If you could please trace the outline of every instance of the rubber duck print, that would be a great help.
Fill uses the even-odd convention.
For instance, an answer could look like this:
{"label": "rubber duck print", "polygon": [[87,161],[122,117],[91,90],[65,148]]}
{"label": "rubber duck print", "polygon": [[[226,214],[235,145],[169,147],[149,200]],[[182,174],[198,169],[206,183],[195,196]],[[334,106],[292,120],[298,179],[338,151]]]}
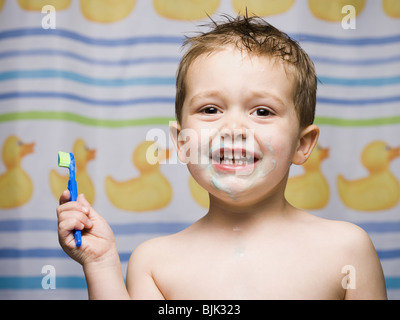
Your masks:
{"label": "rubber duck print", "polygon": [[367,0],[308,0],[309,7],[313,15],[318,18],[327,21],[334,22],[338,22],[342,21],[343,17],[346,15],[342,13],[342,8],[347,5],[351,5],[355,8],[356,16],[360,14],[364,7]]}
{"label": "rubber duck print", "polygon": [[95,22],[104,23],[110,23],[118,21],[123,19],[127,17],[132,11],[136,4],[136,0],[80,0],[81,10],[83,14],[87,19]]}
{"label": "rubber duck print", "polygon": [[48,5],[52,5],[55,9],[56,10],[62,10],[66,9],[70,6],[71,2],[71,0],[18,0],[18,2],[21,8],[25,10],[34,11],[41,11],[44,6]]}
{"label": "rubber duck print", "polygon": [[[88,201],[93,204],[95,197],[95,188],[91,179],[87,171],[87,165],[89,161],[95,159],[96,150],[88,148],[83,140],[79,138],[75,142],[73,148],[73,152],[75,157],[76,171],[76,178],[78,189],[78,193],[83,193]],[[52,169],[49,176],[50,184],[53,195],[58,199],[63,191],[67,189],[68,181],[68,175],[59,174],[57,170]]]}
{"label": "rubber duck print", "polygon": [[2,150],[2,159],[6,169],[4,173],[0,175],[0,209],[6,209],[18,207],[28,202],[32,196],[34,187],[31,179],[21,166],[22,158],[29,154],[34,152],[34,143],[24,144],[16,135],[11,135],[4,142]]}
{"label": "rubber duck print", "polygon": [[233,0],[233,6],[235,10],[238,14],[243,14],[247,11],[249,15],[266,16],[279,14],[289,10],[292,6],[295,0]]}
{"label": "rubber duck print", "polygon": [[398,0],[383,0],[382,4],[384,11],[386,15],[392,18],[400,18],[400,1]]}
{"label": "rubber duck print", "polygon": [[390,171],[390,162],[400,156],[400,147],[395,148],[391,148],[388,144],[383,141],[374,141],[367,145],[364,149],[361,156],[361,161],[363,165],[369,172],[369,176],[359,179],[350,181],[346,179],[340,174],[337,178],[337,184],[340,197],[344,204],[348,207],[356,210],[367,211],[372,211],[385,210],[393,207],[399,202],[400,196],[400,185],[398,180]]}
{"label": "rubber duck print", "polygon": [[323,208],[328,204],[329,200],[330,191],[328,182],[321,170],[321,162],[329,157],[329,148],[322,148],[319,144],[314,149],[309,158],[302,166],[303,166],[305,173],[300,175],[289,178],[285,192],[285,196],[288,202],[294,206],[303,209],[314,210]]}
{"label": "rubber duck print", "polygon": [[107,195],[112,204],[118,208],[129,211],[140,212],[156,210],[166,207],[172,199],[172,188],[169,182],[160,171],[160,162],[169,157],[169,150],[165,150],[158,147],[154,141],[144,141],[137,146],[133,153],[132,159],[134,166],[139,170],[139,176],[125,181],[117,181],[110,176],[106,176],[105,187]]}
{"label": "rubber duck print", "polygon": [[155,9],[158,14],[162,16],[170,19],[181,20],[196,20],[206,18],[211,15],[216,11],[220,4],[220,0],[153,0],[153,4]]}
{"label": "rubber duck print", "polygon": [[192,176],[190,176],[189,179],[189,188],[192,196],[196,203],[203,207],[208,209],[209,207],[209,195],[207,191],[196,182]]}

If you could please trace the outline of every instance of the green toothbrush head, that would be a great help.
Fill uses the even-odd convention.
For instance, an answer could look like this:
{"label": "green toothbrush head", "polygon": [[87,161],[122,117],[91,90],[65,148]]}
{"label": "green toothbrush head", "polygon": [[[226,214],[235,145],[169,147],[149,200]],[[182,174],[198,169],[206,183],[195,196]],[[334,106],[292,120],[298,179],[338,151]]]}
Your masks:
{"label": "green toothbrush head", "polygon": [[70,154],[66,152],[59,151],[58,154],[58,166],[60,167],[64,167],[69,168],[71,161]]}

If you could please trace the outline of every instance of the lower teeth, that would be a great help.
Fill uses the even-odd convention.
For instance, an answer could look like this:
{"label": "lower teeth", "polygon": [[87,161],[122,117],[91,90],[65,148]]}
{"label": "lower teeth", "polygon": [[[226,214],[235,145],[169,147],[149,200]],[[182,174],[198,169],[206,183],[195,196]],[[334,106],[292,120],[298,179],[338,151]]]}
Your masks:
{"label": "lower teeth", "polygon": [[228,160],[221,160],[220,162],[221,164],[232,165],[248,165],[249,163],[246,159],[245,161],[239,160],[235,160],[235,161],[227,159]]}

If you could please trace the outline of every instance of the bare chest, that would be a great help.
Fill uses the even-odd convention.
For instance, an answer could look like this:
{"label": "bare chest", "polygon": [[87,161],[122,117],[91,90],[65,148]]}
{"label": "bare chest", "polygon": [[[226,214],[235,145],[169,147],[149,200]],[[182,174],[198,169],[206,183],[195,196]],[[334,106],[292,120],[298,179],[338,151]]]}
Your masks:
{"label": "bare chest", "polygon": [[161,268],[157,268],[154,273],[155,280],[159,288],[167,299],[341,299],[345,293],[341,283],[343,276],[341,269],[335,262],[328,253],[305,249],[298,246],[278,246],[264,245],[250,246],[238,241],[231,246],[224,246],[216,244],[212,247],[204,247],[171,255],[167,257]]}

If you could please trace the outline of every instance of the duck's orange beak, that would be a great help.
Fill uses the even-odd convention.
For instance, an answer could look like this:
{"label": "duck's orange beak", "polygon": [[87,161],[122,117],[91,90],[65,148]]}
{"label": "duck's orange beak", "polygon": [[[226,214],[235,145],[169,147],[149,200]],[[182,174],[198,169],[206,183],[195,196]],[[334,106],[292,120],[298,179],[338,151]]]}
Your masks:
{"label": "duck's orange beak", "polygon": [[396,147],[398,148],[391,148],[389,151],[389,155],[388,157],[390,161],[400,156],[400,147]]}
{"label": "duck's orange beak", "polygon": [[95,159],[96,150],[94,149],[88,149],[87,151],[86,149],[87,155],[87,161],[89,161]]}
{"label": "duck's orange beak", "polygon": [[21,157],[25,156],[26,155],[34,152],[34,147],[35,143],[31,143],[29,144],[22,144],[21,148],[21,152],[20,153]]}
{"label": "duck's orange beak", "polygon": [[330,149],[328,148],[324,148],[320,149],[320,159],[321,161],[329,157],[329,153]]}
{"label": "duck's orange beak", "polygon": [[170,149],[166,149],[168,150],[165,150],[165,159],[168,159],[170,156]]}
{"label": "duck's orange beak", "polygon": [[170,150],[168,149],[159,149],[158,152],[158,162],[161,162],[169,158],[170,156]]}

